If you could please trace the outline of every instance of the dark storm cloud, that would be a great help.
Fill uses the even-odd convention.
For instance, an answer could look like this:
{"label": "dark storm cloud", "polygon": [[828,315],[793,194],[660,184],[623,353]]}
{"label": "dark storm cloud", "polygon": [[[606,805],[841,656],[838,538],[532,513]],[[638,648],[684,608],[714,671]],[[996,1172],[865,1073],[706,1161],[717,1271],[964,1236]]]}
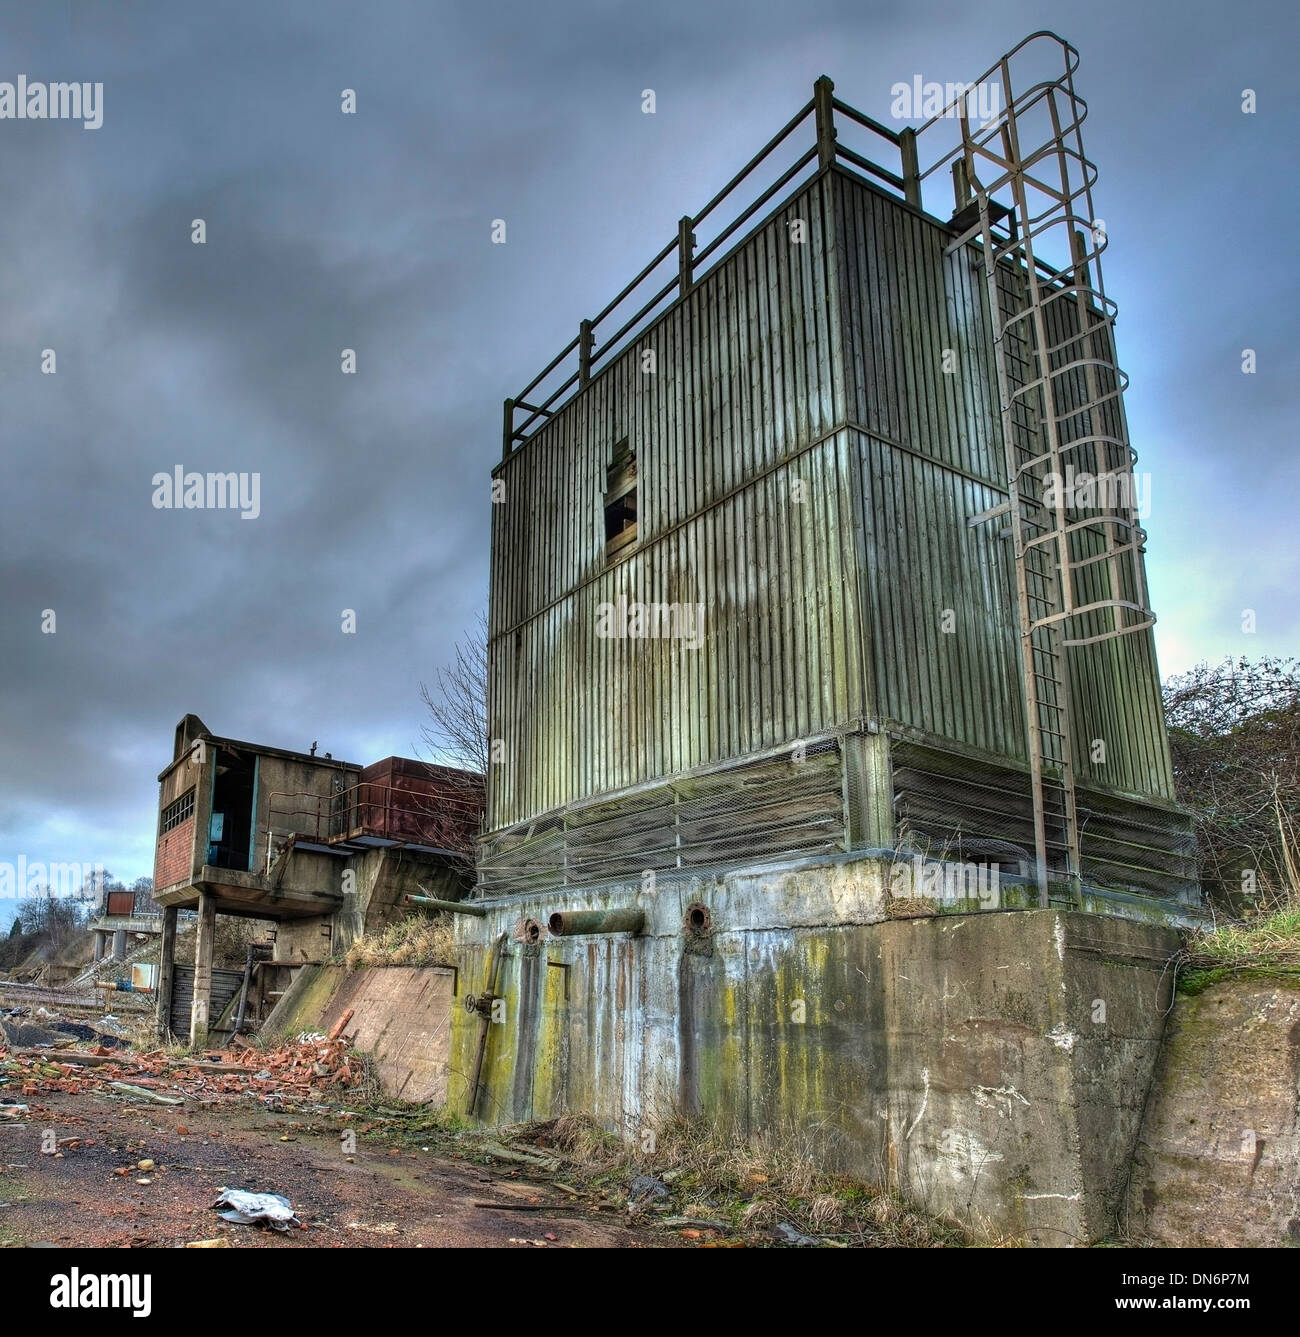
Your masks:
{"label": "dark storm cloud", "polygon": [[[1152,554],[1166,668],[1236,649],[1284,649],[1296,630],[1289,500],[1257,490],[1259,472],[1294,480],[1295,284],[1282,260],[1296,209],[1288,139],[1298,113],[1285,64],[1296,22],[1265,7],[1237,6],[1231,18],[1187,5],[985,6],[954,18],[948,6],[834,4],[468,5],[5,6],[1,76],[103,81],[104,126],[0,121],[5,196],[0,218],[0,384],[5,475],[1,858],[102,860],[122,876],[150,871],[156,772],[168,759],[174,720],[193,709],[217,731],[364,760],[411,748],[421,729],[417,685],[443,660],[485,599],[489,472],[499,452],[500,399],[523,384],[787,117],[824,70],[847,99],[884,118],[895,79],[970,77],[1029,30],[1052,24],[1083,47],[1089,138],[1113,241],[1108,282],[1122,303],[1121,356],[1132,374],[1134,438],[1157,479]],[[261,474],[261,515],[153,509],[151,477],[175,467]],[[1254,599],[1272,630],[1244,648],[1234,619]],[[1240,375],[1242,346],[1261,348],[1261,374]],[[1261,114],[1240,116],[1240,88],[1260,89]],[[340,375],[341,349],[356,349],[359,375]],[[341,89],[357,90],[358,115],[340,115]],[[40,350],[57,351],[58,375],[40,375]],[[340,634],[341,609],[356,609],[358,635]],[[507,220],[508,245],[490,245],[489,225]],[[39,633],[43,608],[59,615],[54,637]],[[207,245],[190,243],[191,219],[205,219]],[[645,87],[659,96],[655,117],[639,112]]]}

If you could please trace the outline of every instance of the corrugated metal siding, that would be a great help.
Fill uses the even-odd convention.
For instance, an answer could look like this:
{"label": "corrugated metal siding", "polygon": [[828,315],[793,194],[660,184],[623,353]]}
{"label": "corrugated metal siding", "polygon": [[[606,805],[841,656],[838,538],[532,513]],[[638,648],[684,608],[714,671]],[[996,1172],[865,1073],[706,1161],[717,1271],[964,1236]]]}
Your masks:
{"label": "corrugated metal siding", "polygon": [[754,863],[841,850],[847,845],[841,751],[833,740],[811,745],[802,756],[780,755],[732,765],[703,775],[687,776],[610,800],[579,805],[487,838],[482,844],[478,868],[480,886],[487,894],[587,885],[618,878],[641,878],[646,873],[715,867],[739,862]]}
{"label": "corrugated metal siding", "polygon": [[[1077,741],[1075,773],[1087,783],[1121,793],[1147,794],[1173,801],[1175,795],[1152,632],[1147,631],[1068,651],[1073,693],[1071,701],[1074,737]],[[1092,740],[1103,740],[1106,746],[1104,763],[1093,763],[1089,757]]]}
{"label": "corrugated metal siding", "polygon": [[[194,976],[195,970],[193,965],[176,964],[173,968],[171,1015],[174,1025],[183,1024],[190,1016],[192,1009]],[[214,1024],[242,986],[243,972],[239,970],[227,970],[213,967],[209,1013],[210,1022]]]}
{"label": "corrugated metal siding", "polygon": [[[945,257],[949,233],[899,203],[845,175],[839,181],[848,398],[862,431],[854,433],[861,457],[865,587],[875,711],[883,719],[1002,758],[1022,759],[1025,751],[1012,563],[997,524],[967,527],[967,517],[1005,501],[1005,471],[998,418],[991,338],[981,278],[969,250]],[[954,630],[943,631],[945,611],[950,610]]]}
{"label": "corrugated metal siding", "polygon": [[[1023,759],[1025,750],[1011,563],[996,525],[967,526],[966,517],[1000,503],[1006,497],[938,464],[857,433],[865,485],[863,524],[867,552],[869,631],[875,685],[874,702],[879,717],[998,756]],[[943,630],[949,610],[954,630]]]}
{"label": "corrugated metal siding", "polygon": [[[947,257],[948,231],[847,174],[838,175],[847,400],[864,432],[858,435],[864,486],[865,589],[875,708],[882,718],[1013,761],[1026,756],[1011,551],[996,521],[968,530],[965,518],[1004,501],[1006,481],[986,287],[972,247]],[[1069,652],[1076,774],[1084,784],[1172,800],[1172,782],[1152,636],[1140,633]],[[1078,310],[1067,300],[1050,304],[1049,338],[1055,345],[1078,328]],[[1037,451],[1038,415],[1029,407],[1018,410],[1022,444]],[[1105,596],[1105,572],[1098,567],[1087,577],[1086,597]],[[1024,382],[1032,375],[1029,349],[1009,350]],[[1100,429],[1117,435],[1121,421],[1115,407],[1106,409]],[[1015,304],[1019,278],[1007,266],[1000,284]],[[1064,388],[1082,403],[1086,389],[1081,371]],[[1106,740],[1105,764],[1090,761],[1092,739]],[[957,631],[939,631],[943,609],[953,609]],[[1074,460],[1079,471],[1096,467],[1082,451]],[[1081,436],[1088,426],[1076,417],[1068,429]],[[1081,532],[1075,543],[1080,556],[1090,539]],[[950,373],[943,371],[945,350],[951,350]]]}
{"label": "corrugated metal siding", "polygon": [[[1172,802],[1174,796],[1172,769],[1165,729],[1153,632],[1145,631],[1066,651],[1070,672],[1074,772],[1081,782],[1114,792],[1148,795]],[[1066,419],[1062,426],[1063,440],[1099,432],[1117,436],[1124,434],[1119,405],[1111,403],[1100,411],[1094,427],[1080,414]],[[1059,298],[1045,307],[1049,344],[1059,346],[1080,330],[1077,303]],[[1042,396],[1030,396],[1018,414],[1021,447],[1034,454],[1041,450]],[[1081,603],[1112,596],[1107,567],[1101,564],[1081,572],[1075,594]],[[1083,370],[1058,377],[1057,401],[1067,408],[1085,402],[1088,394]],[[1007,310],[1023,306],[1023,276],[1009,266],[1000,266],[997,280]],[[1071,541],[1071,557],[1076,561],[1101,549],[1095,534],[1077,530]],[[1064,455],[1078,472],[1095,472],[1098,464],[1092,446],[1082,446]],[[1031,350],[1027,346],[1013,359],[1023,385],[1034,374]],[[1109,615],[1098,611],[1079,623],[1091,634],[1109,629]],[[1078,345],[1064,348],[1052,356],[1052,367],[1059,368],[1080,355]],[[1114,360],[1114,345],[1105,334],[1094,334],[1097,355]],[[1105,762],[1091,761],[1092,741],[1105,742]],[[1084,512],[1070,510],[1071,521],[1086,518]],[[1132,590],[1121,589],[1120,597],[1132,597]],[[1113,387],[1113,380],[1101,383],[1104,390]]]}
{"label": "corrugated metal siding", "polygon": [[[848,402],[855,422],[873,434],[1000,486],[1006,484],[990,332],[985,309],[983,282],[969,251],[945,258],[949,233],[894,199],[843,173],[836,175],[842,243],[841,275]],[[952,372],[943,372],[945,350],[952,351]]]}
{"label": "corrugated metal siding", "polygon": [[[571,595],[493,642],[493,702],[514,703],[514,710],[494,715],[493,736],[506,738],[506,764],[493,767],[493,830],[576,800],[844,726],[864,713],[860,631],[854,563],[853,460],[846,432],[814,447],[612,567]],[[671,639],[603,639],[597,635],[599,605],[619,602],[703,604],[703,635],[699,648]],[[795,481],[802,485],[804,502],[790,500]]]}
{"label": "corrugated metal siding", "polygon": [[[843,410],[843,378],[838,369],[838,289],[832,269],[831,184],[823,177],[799,194],[738,251],[708,274],[641,339],[499,468],[507,499],[494,508],[490,705],[491,736],[504,742],[505,763],[492,768],[489,829],[497,829],[568,803],[847,723],[862,714],[861,636],[854,565],[856,464],[846,433],[831,433]],[[698,651],[671,640],[607,640],[596,637],[598,606],[619,600],[704,605],[705,641]],[[602,497],[612,448],[625,435],[638,460],[638,546],[626,560],[605,566]],[[808,224],[805,244],[792,244],[788,224],[798,218]],[[642,350],[657,354],[656,374],[641,372]],[[792,499],[796,480],[806,499]]]}
{"label": "corrugated metal siding", "polygon": [[[1026,755],[1010,550],[996,522],[970,528],[965,520],[1006,497],[986,288],[971,250],[946,257],[946,230],[839,170],[823,175],[761,227],[498,468],[506,499],[494,507],[489,704],[491,738],[504,744],[504,760],[490,771],[488,831],[496,832],[590,799],[877,717],[934,740],[1013,766]],[[1080,775],[1094,786],[1167,797],[1171,792],[1150,637],[1137,636],[1072,654]],[[597,638],[598,607],[619,601],[704,605],[704,642],[694,651],[679,640]],[[638,544],[629,555],[607,567],[603,539],[605,476],[615,444],[626,436],[639,466]],[[1087,740],[1107,737],[1107,765],[1088,763]],[[806,245],[791,244],[787,225],[797,217],[809,224]],[[656,353],[656,374],[641,371],[642,351]],[[943,610],[952,609],[957,629],[942,632]],[[1026,410],[1026,440],[1038,429]]]}

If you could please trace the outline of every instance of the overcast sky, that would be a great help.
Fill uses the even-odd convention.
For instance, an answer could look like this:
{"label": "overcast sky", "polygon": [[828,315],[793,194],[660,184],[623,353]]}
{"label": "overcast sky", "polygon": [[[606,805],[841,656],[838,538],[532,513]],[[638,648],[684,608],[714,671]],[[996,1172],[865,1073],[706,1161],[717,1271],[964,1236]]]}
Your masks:
{"label": "overcast sky", "polygon": [[[0,5],[0,81],[102,81],[103,125],[0,119],[0,445],[4,462],[0,859],[99,861],[124,879],[152,871],[157,772],[170,758],[173,725],[191,710],[219,733],[366,762],[416,747],[422,722],[418,693],[485,602],[489,530],[488,473],[499,455],[501,400],[524,384],[792,113],[824,71],[843,99],[885,120],[896,80],[972,78],[1029,31],[1052,26],[1081,48],[1088,150],[1102,171],[1096,199],[1108,226],[1107,288],[1118,301],[1132,438],[1153,481],[1150,566],[1163,672],[1231,654],[1291,653],[1297,646],[1297,135],[1300,113],[1293,68],[1300,26],[1291,3],[839,3],[341,3],[192,5],[47,0]],[[175,468],[259,472],[261,514],[154,509],[151,477]],[[357,375],[340,374],[341,349],[357,350]],[[491,244],[494,218],[508,220],[507,245]],[[341,114],[342,89],[356,90],[357,114]],[[341,634],[342,609],[356,610],[356,635]],[[1257,373],[1242,374],[1242,349],[1257,350]],[[192,244],[192,219],[205,220],[206,244]],[[1242,633],[1245,608],[1257,610],[1258,631]],[[656,90],[656,114],[641,113],[645,88]],[[42,350],[55,350],[56,373],[42,374]]]}

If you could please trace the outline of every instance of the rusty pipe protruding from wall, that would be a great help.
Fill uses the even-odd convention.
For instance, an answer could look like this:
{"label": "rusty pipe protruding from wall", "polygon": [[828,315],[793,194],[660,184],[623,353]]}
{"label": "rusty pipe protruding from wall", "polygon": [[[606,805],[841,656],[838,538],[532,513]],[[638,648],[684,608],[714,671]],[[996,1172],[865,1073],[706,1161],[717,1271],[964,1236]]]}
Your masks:
{"label": "rusty pipe protruding from wall", "polygon": [[604,933],[641,933],[645,923],[645,912],[636,906],[610,910],[581,910],[551,913],[548,922],[549,932],[555,936],[567,936]]}
{"label": "rusty pipe protruding from wall", "polygon": [[406,894],[403,898],[405,903],[417,905],[437,910],[483,918],[487,918],[487,909],[476,905],[443,900],[431,897],[411,894]]}

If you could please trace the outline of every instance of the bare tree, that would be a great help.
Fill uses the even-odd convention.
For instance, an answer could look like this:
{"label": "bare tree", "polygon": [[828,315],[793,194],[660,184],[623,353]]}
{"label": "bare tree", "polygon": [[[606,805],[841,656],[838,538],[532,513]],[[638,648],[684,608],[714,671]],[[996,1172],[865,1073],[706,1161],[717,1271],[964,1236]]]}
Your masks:
{"label": "bare tree", "polygon": [[422,741],[433,764],[453,768],[442,773],[441,782],[451,798],[435,801],[442,814],[430,813],[446,823],[442,844],[457,851],[467,883],[472,877],[475,862],[474,838],[481,830],[489,752],[487,713],[487,683],[488,665],[486,616],[479,612],[471,629],[457,644],[452,662],[439,668],[433,686],[421,683],[420,696],[429,713],[422,731]]}
{"label": "bare tree", "polygon": [[485,614],[478,613],[473,629],[456,645],[454,661],[438,669],[434,687],[421,683],[421,698],[429,712],[429,721],[422,729],[423,741],[436,760],[481,776],[486,776],[489,759],[487,708],[488,632]]}
{"label": "bare tree", "polygon": [[56,954],[78,928],[80,918],[77,906],[69,899],[56,896],[50,887],[39,888],[35,896],[21,903],[19,910],[19,921],[25,934],[42,936]]}
{"label": "bare tree", "polygon": [[1229,659],[1218,665],[1200,664],[1188,673],[1168,679],[1163,689],[1177,797],[1195,815],[1202,884],[1213,899],[1234,914],[1251,907],[1250,885],[1258,887],[1257,907],[1284,899],[1291,884],[1292,856],[1289,834],[1300,811],[1300,665],[1292,658],[1265,657],[1259,660]]}
{"label": "bare tree", "polygon": [[153,898],[154,882],[152,876],[145,875],[137,878],[131,885],[131,889],[134,899],[134,909],[136,914],[159,914],[162,908]]}

